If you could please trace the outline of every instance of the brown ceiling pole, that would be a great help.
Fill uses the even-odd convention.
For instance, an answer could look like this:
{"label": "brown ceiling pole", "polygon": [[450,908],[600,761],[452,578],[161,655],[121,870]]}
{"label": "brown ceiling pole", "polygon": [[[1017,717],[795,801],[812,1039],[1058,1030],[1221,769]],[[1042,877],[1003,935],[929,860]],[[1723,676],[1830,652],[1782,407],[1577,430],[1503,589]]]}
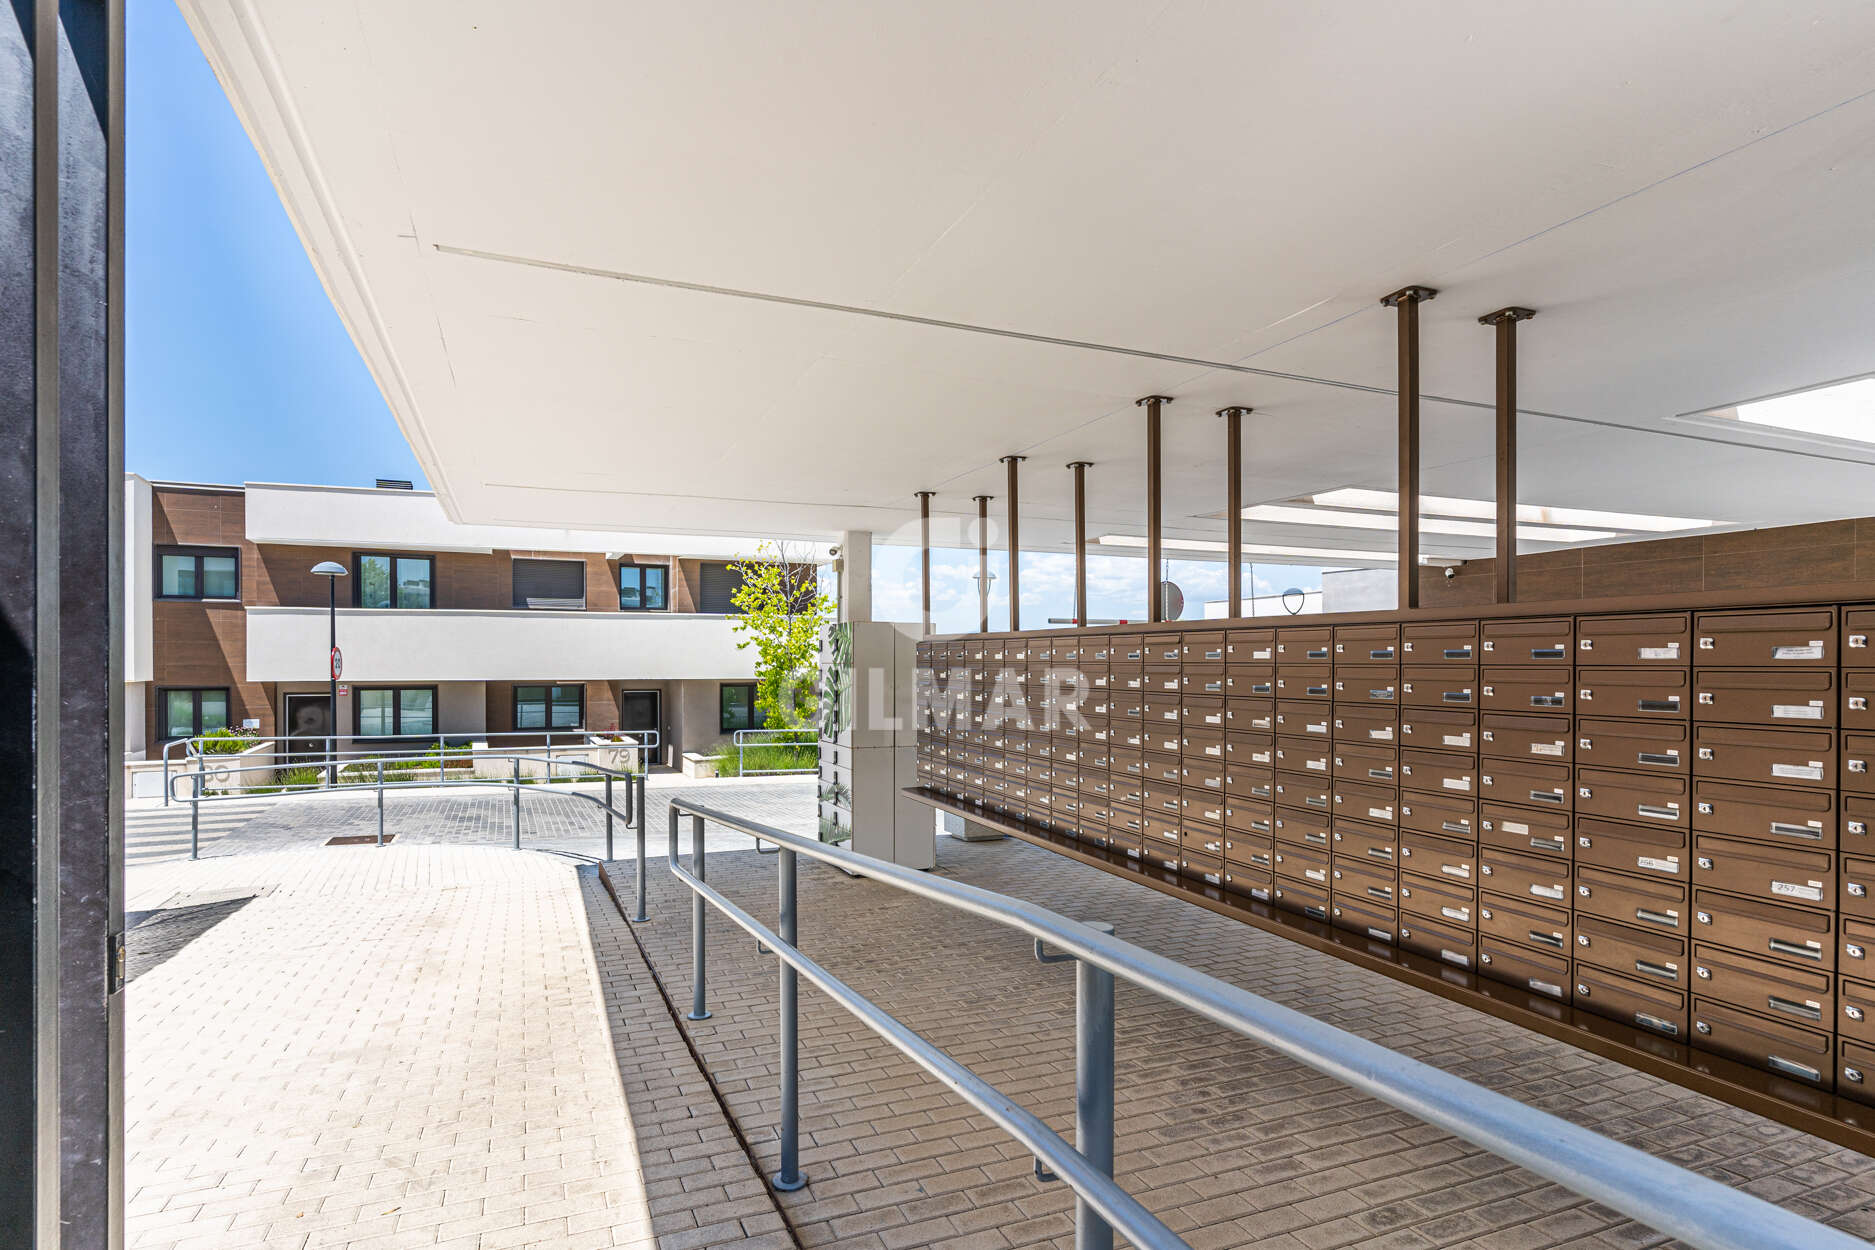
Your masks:
{"label": "brown ceiling pole", "polygon": [[1496,602],[1513,603],[1516,595],[1517,527],[1517,380],[1516,323],[1534,317],[1534,310],[1513,305],[1479,317],[1479,323],[1496,327],[1496,402],[1495,427],[1496,489],[1496,552],[1495,575]]}
{"label": "brown ceiling pole", "polygon": [[933,628],[931,589],[931,558],[930,501],[935,492],[926,490],[916,492],[920,507],[921,569],[921,598],[923,634],[929,635]]}
{"label": "brown ceiling pole", "polygon": [[1241,617],[1243,604],[1242,569],[1242,541],[1241,418],[1254,410],[1246,406],[1232,406],[1218,410],[1217,415],[1226,420],[1226,458],[1227,492],[1226,510],[1228,571],[1227,575],[1228,615],[1233,618]]}
{"label": "brown ceiling pole", "polygon": [[1146,548],[1148,621],[1157,622],[1164,620],[1164,594],[1160,583],[1162,558],[1161,414],[1163,405],[1173,401],[1170,396],[1152,395],[1137,400],[1135,404],[1146,408],[1147,544]]}
{"label": "brown ceiling pole", "polygon": [[1418,285],[1406,287],[1382,298],[1381,303],[1398,310],[1398,578],[1398,607],[1403,610],[1417,608],[1419,601],[1420,502],[1419,498],[1420,416],[1419,305],[1436,297],[1437,290]]}
{"label": "brown ceiling pole", "polygon": [[994,497],[987,495],[973,496],[978,508],[979,600],[980,617],[979,632],[985,633],[989,632],[989,585],[990,581],[988,547],[988,503]]}
{"label": "brown ceiling pole", "polygon": [[1092,462],[1076,461],[1067,465],[1073,474],[1074,539],[1075,572],[1074,595],[1074,619],[1077,627],[1086,628],[1088,619],[1087,579],[1085,471]]}
{"label": "brown ceiling pole", "polygon": [[1010,630],[1017,633],[1020,629],[1019,616],[1019,540],[1018,465],[1026,456],[1010,455],[1000,458],[1007,467],[1007,539],[1010,593]]}

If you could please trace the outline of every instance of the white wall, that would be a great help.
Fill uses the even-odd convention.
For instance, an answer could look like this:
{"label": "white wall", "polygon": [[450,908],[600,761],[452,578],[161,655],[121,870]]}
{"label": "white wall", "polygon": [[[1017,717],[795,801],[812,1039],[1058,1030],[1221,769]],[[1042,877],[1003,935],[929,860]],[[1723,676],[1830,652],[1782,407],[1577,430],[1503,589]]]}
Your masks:
{"label": "white wall", "polygon": [[147,753],[146,726],[146,703],[149,687],[146,681],[126,681],[124,689],[124,744],[125,758],[133,760],[145,758]]}
{"label": "white wall", "polygon": [[[150,483],[139,475],[126,473],[124,485],[124,626],[123,679],[126,683],[151,681],[153,676],[153,643],[151,605],[153,593],[153,503]],[[142,719],[140,714],[130,722],[135,726],[141,750]]]}
{"label": "white wall", "polygon": [[1363,611],[1392,610],[1398,607],[1398,585],[1394,570],[1390,568],[1327,571],[1323,572],[1323,611],[1331,613]]}
{"label": "white wall", "polygon": [[449,734],[487,732],[486,713],[487,709],[485,683],[479,681],[439,682],[437,696],[437,723],[441,732]]}

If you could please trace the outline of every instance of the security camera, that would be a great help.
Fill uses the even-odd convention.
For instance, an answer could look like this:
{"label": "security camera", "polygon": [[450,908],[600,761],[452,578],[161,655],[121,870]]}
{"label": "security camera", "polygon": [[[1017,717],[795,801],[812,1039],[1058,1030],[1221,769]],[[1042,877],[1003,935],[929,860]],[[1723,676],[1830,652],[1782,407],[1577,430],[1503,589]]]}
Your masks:
{"label": "security camera", "polygon": [[829,547],[829,557],[838,557],[841,550],[839,546],[835,545]]}
{"label": "security camera", "polygon": [[1450,579],[1455,578],[1457,574],[1456,567],[1447,565],[1443,570],[1443,574],[1445,578]]}

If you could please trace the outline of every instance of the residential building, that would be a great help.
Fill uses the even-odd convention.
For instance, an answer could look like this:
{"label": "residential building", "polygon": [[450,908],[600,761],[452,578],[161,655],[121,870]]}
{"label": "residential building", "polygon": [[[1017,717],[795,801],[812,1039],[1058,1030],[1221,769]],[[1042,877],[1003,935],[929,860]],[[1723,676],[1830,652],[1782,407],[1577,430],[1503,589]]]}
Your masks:
{"label": "residential building", "polygon": [[[359,739],[549,731],[655,731],[664,764],[760,721],[753,702],[753,649],[741,649],[731,623],[739,580],[731,561],[754,551],[755,540],[455,524],[433,494],[406,488],[152,482],[131,473],[126,480],[126,756],[152,759],[166,742],[230,725],[268,737],[329,733],[329,634],[335,622],[342,667],[335,732]],[[312,571],[324,561],[346,570],[328,578]]]}

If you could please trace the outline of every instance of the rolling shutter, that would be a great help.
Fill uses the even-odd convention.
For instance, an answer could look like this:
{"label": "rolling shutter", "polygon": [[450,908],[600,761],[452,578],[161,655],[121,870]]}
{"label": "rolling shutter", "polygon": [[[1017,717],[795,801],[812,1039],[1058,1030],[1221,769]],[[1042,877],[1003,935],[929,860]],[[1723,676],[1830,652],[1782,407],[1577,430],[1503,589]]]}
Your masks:
{"label": "rolling shutter", "polygon": [[513,606],[517,608],[544,609],[583,609],[585,593],[585,566],[584,561],[517,558],[512,561],[513,593]]}
{"label": "rolling shutter", "polygon": [[734,615],[738,610],[731,599],[743,582],[742,576],[727,563],[707,562],[700,565],[697,609],[700,613]]}

